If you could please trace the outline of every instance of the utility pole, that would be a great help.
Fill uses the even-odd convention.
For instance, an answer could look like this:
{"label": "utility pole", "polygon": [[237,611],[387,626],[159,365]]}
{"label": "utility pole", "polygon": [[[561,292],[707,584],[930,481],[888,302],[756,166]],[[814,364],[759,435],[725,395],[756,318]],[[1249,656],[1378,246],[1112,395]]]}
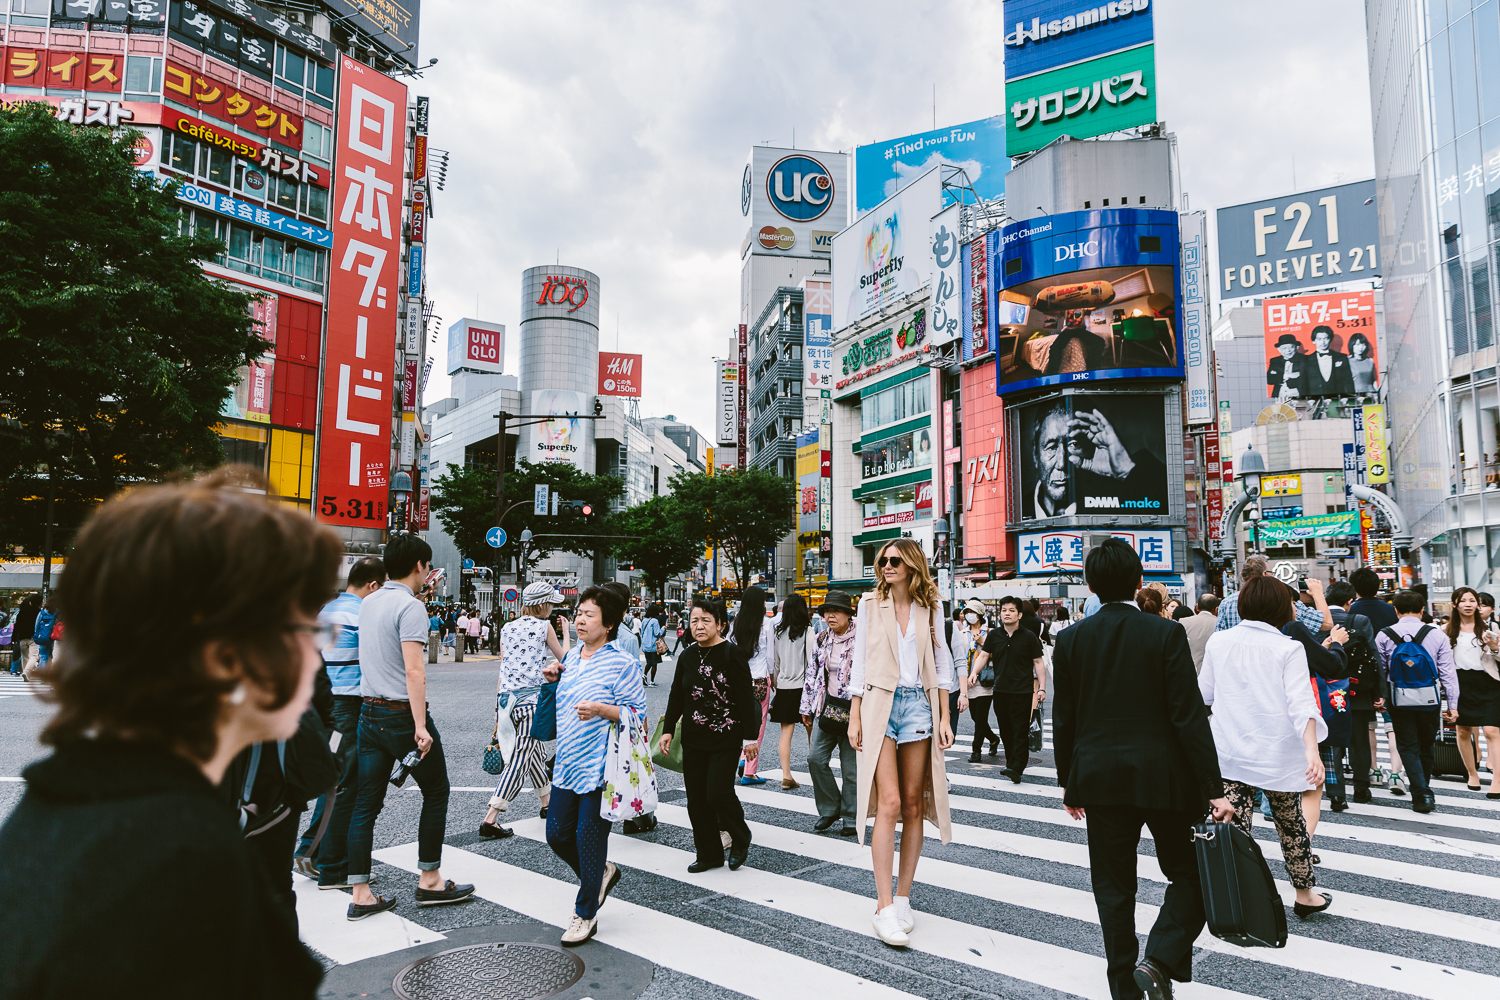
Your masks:
{"label": "utility pole", "polygon": [[44,529],[44,560],[41,589],[41,595],[43,603],[47,601],[50,591],[51,562],[54,514],[55,504],[55,482],[49,465],[47,474],[48,488],[46,511]]}

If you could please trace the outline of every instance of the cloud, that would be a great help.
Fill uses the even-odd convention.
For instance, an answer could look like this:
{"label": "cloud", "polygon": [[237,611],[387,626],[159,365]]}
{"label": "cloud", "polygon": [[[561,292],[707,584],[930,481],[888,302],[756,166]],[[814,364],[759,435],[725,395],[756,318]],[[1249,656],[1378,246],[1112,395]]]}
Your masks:
{"label": "cloud", "polygon": [[[431,145],[452,152],[447,189],[435,194],[428,267],[429,291],[446,326],[467,315],[507,324],[506,372],[517,372],[521,272],[558,259],[600,274],[601,347],[628,350],[644,354],[643,415],[674,414],[708,432],[712,425],[711,355],[721,352],[739,312],[740,246],[748,228],[739,211],[739,180],[751,146],[763,142],[836,151],[933,128],[933,86],[939,127],[1003,114],[1003,8],[990,0],[808,4],[771,0],[757,4],[474,3],[432,0],[423,5],[421,55],[441,60],[411,91],[431,96]],[[1179,137],[1183,177],[1196,209],[1289,191],[1293,153],[1304,188],[1372,174],[1362,6],[1356,0],[1238,5],[1159,0],[1155,7],[1161,116]],[[447,381],[439,369],[427,389],[428,401],[446,395]]]}

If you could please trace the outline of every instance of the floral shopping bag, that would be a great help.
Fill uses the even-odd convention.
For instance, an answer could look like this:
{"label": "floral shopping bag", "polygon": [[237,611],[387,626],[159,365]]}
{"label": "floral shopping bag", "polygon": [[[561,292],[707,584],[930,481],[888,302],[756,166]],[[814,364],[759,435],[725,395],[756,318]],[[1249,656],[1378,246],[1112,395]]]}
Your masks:
{"label": "floral shopping bag", "polygon": [[610,823],[630,819],[655,811],[658,803],[657,787],[645,717],[625,707],[621,721],[611,724],[604,768],[604,793],[601,799],[601,818]]}

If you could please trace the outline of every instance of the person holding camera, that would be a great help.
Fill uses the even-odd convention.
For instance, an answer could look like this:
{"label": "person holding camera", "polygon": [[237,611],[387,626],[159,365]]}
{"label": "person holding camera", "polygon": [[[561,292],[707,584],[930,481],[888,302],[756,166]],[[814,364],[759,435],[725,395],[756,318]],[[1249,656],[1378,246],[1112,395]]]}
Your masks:
{"label": "person holding camera", "polygon": [[359,614],[359,652],[363,704],[358,730],[356,803],[347,838],[348,879],[333,882],[326,867],[320,877],[319,888],[353,888],[353,898],[346,913],[349,920],[360,920],[397,906],[397,896],[377,897],[370,891],[374,826],[383,804],[389,775],[393,784],[411,774],[422,791],[423,802],[418,827],[418,884],[414,898],[419,907],[455,903],[473,896],[474,886],[445,881],[439,871],[450,789],[441,740],[426,701],[425,648],[428,616],[416,594],[422,589],[433,558],[429,544],[418,536],[400,533],[393,535],[383,554],[388,579],[382,588],[363,600]]}

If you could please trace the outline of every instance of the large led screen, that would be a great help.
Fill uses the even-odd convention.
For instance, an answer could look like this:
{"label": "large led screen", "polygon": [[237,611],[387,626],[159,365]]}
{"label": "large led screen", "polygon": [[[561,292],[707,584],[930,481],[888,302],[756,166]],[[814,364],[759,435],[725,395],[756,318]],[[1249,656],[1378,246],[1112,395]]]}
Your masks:
{"label": "large led screen", "polygon": [[1165,403],[1163,395],[1102,393],[1064,396],[1020,407],[1018,432],[1011,461],[1020,472],[1019,514],[1022,520],[1096,514],[1157,516],[1169,514]]}

